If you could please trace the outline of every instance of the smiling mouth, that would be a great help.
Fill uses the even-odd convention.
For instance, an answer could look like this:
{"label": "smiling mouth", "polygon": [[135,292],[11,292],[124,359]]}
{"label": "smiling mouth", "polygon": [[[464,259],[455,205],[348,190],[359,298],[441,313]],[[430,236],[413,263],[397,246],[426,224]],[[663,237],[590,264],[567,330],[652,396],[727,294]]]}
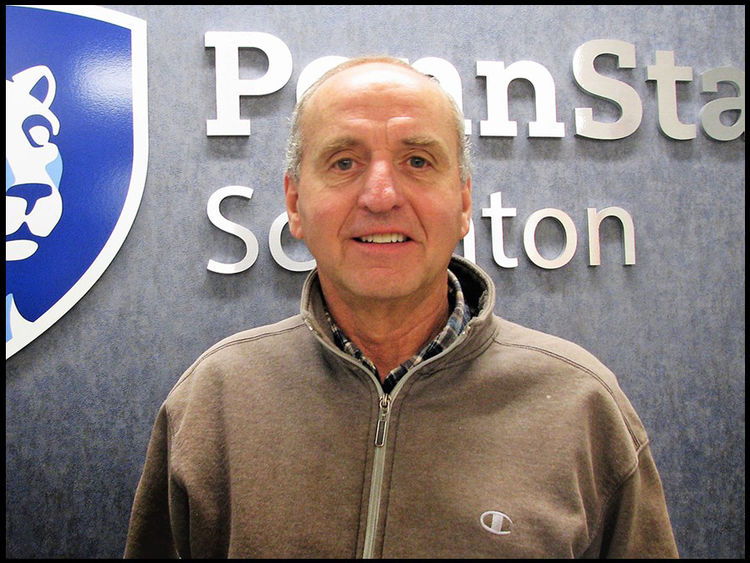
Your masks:
{"label": "smiling mouth", "polygon": [[374,234],[356,238],[357,241],[366,243],[385,244],[404,242],[410,239],[404,235],[397,233],[385,233],[381,234]]}

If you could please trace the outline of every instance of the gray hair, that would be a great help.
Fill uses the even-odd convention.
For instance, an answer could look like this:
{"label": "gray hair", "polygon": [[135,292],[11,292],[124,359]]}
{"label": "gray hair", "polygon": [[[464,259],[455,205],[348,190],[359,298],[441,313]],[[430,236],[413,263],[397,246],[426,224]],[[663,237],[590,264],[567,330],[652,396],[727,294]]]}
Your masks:
{"label": "gray hair", "polygon": [[[407,63],[397,58],[386,56],[364,56],[347,60],[334,67],[325,73],[307,89],[296,104],[290,120],[291,124],[290,132],[285,151],[285,172],[297,182],[299,178],[303,151],[303,138],[301,130],[302,115],[311,97],[324,81],[332,76],[346,69],[363,64],[379,62],[391,64],[409,69],[421,75],[434,80],[430,75],[424,75]],[[471,171],[471,149],[470,142],[465,134],[463,113],[451,95],[441,89],[450,105],[458,142],[458,163],[461,182],[465,183],[469,178]]]}

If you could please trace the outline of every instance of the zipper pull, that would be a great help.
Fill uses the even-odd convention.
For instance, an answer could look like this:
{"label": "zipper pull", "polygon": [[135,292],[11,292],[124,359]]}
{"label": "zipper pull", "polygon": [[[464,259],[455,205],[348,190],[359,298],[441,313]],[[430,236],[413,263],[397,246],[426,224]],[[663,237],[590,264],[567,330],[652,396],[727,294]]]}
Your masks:
{"label": "zipper pull", "polygon": [[382,447],[385,442],[386,429],[389,415],[389,411],[391,403],[391,396],[386,393],[380,398],[379,405],[379,414],[375,437],[375,447]]}

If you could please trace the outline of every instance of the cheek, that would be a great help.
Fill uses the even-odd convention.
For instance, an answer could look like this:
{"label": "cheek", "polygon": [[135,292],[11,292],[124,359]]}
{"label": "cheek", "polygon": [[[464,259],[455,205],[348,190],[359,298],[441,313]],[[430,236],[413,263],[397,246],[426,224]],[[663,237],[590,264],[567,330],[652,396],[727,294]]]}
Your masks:
{"label": "cheek", "polygon": [[465,213],[462,199],[453,194],[445,194],[429,199],[423,198],[418,204],[421,209],[421,216],[427,218],[435,229],[439,229],[448,236],[454,231],[462,236],[463,229],[468,228],[468,214]]}
{"label": "cheek", "polygon": [[299,230],[304,233],[306,239],[330,236],[336,233],[347,214],[342,198],[314,196],[300,199],[299,203],[298,226]]}

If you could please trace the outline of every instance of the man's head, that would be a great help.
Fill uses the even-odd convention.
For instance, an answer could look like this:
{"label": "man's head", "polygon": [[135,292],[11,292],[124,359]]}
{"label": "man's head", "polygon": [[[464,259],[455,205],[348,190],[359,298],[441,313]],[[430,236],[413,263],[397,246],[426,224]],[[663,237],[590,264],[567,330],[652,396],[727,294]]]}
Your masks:
{"label": "man's head", "polygon": [[451,97],[433,80],[396,59],[369,58],[349,61],[329,72],[309,89],[296,108],[285,187],[290,229],[293,235],[304,240],[315,258],[324,292],[353,304],[377,300],[420,300],[446,290],[447,266],[452,253],[469,228],[471,205],[471,182],[467,167],[462,117]]}

